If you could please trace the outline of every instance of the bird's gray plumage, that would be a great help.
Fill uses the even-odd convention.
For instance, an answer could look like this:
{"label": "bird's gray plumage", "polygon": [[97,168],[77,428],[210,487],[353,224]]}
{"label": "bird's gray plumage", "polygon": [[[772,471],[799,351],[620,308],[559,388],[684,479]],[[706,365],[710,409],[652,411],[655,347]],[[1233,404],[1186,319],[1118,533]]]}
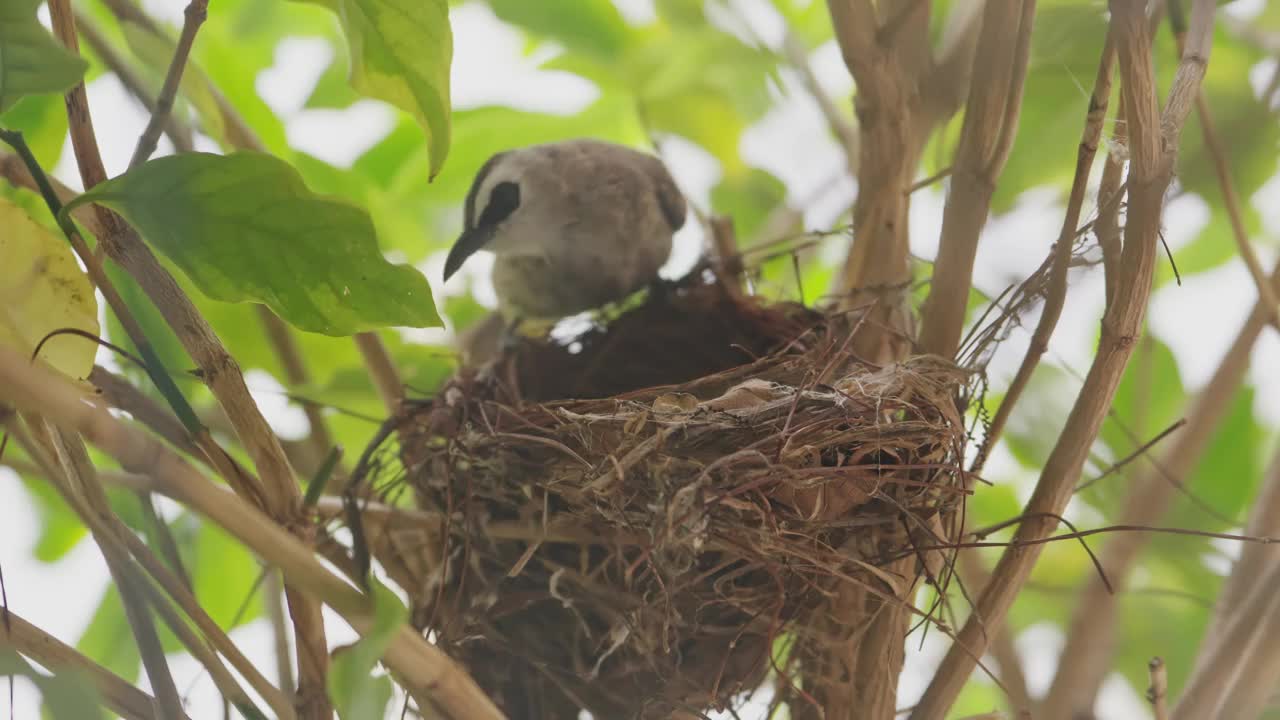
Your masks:
{"label": "bird's gray plumage", "polygon": [[494,252],[493,282],[502,314],[509,319],[555,319],[600,306],[622,298],[652,282],[670,254],[673,233],[685,223],[686,203],[662,162],[654,156],[614,144],[582,138],[497,153],[482,166],[466,198],[464,230],[446,261],[446,279],[477,249]]}

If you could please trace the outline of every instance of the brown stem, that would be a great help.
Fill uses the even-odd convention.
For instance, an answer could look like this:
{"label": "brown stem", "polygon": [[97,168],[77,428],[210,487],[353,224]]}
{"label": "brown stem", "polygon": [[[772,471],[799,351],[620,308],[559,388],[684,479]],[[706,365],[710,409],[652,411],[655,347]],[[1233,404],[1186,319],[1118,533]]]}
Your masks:
{"label": "brown stem", "polygon": [[355,342],[363,357],[375,386],[388,412],[394,415],[398,410],[404,398],[404,387],[394,363],[381,339],[374,332],[365,332],[355,335]]}
{"label": "brown stem", "polygon": [[[1150,683],[1147,692],[1147,699],[1152,705],[1155,720],[1169,720],[1169,714],[1167,700],[1168,687],[1166,666],[1161,658],[1155,657],[1148,664]],[[1246,717],[1241,714],[1228,717]]]}
{"label": "brown stem", "polygon": [[177,92],[196,34],[207,16],[208,0],[192,0],[185,9],[183,27],[172,59],[154,109],[148,123],[139,139],[129,165],[131,169],[145,162],[155,150],[163,125],[169,116],[176,98]]}
{"label": "brown stem", "polygon": [[157,717],[163,720],[185,720],[186,716],[152,617],[152,609],[143,589],[143,581],[131,559],[111,541],[106,523],[101,514],[109,507],[107,497],[80,438],[33,413],[24,413],[26,422],[37,444],[43,451],[43,457],[52,459],[56,465],[47,469],[57,488],[86,524],[107,565],[119,595],[149,682],[155,692]]}
{"label": "brown stem", "polygon": [[953,358],[962,336],[972,282],[973,267],[982,230],[985,225],[994,191],[1015,135],[1029,56],[1030,40],[1036,1],[1024,0],[1019,6],[1009,2],[986,3],[974,73],[983,80],[972,83],[960,139],[952,169],[952,181],[944,212],[940,244],[932,278],[931,291],[921,313],[920,351]]}
{"label": "brown stem", "polygon": [[1075,172],[1063,222],[1054,250],[1054,262],[1044,306],[1023,359],[989,427],[983,442],[983,451],[976,460],[971,472],[980,474],[990,448],[994,447],[1048,346],[1064,306],[1068,288],[1067,282],[1073,245],[1076,237],[1089,177],[1104,124],[1111,89],[1115,55],[1109,34],[1103,50],[1085,119],[1084,131],[1078,148]]}
{"label": "brown stem", "polygon": [[944,717],[974,668],[973,656],[981,654],[990,642],[982,628],[1003,622],[1015,597],[1024,585],[1039,554],[1039,544],[1025,545],[1048,537],[1056,527],[1116,391],[1144,319],[1152,282],[1164,195],[1172,176],[1177,143],[1190,103],[1203,78],[1211,36],[1214,0],[1197,0],[1191,36],[1163,117],[1158,110],[1149,31],[1144,0],[1111,0],[1112,35],[1120,67],[1131,140],[1130,203],[1117,295],[1104,314],[1099,348],[1077,400],[1048,459],[1013,539],[1015,544],[1005,551],[970,616],[910,717],[919,720]]}
{"label": "brown stem", "polygon": [[[23,411],[37,408],[58,425],[77,432],[115,458],[126,471],[150,477],[160,491],[216,522],[266,561],[281,568],[290,586],[302,589],[329,604],[362,635],[374,629],[371,599],[321,565],[310,548],[250,504],[204,479],[186,460],[150,437],[112,417],[106,409],[85,402],[79,390],[48,369],[30,364],[23,356],[0,347],[0,399]],[[439,707],[455,720],[498,719],[504,717],[457,665],[408,626],[399,628],[382,659],[423,707]]]}
{"label": "brown stem", "polygon": [[[1202,132],[1203,141],[1212,161],[1232,230],[1232,236],[1258,291],[1259,296],[1268,312],[1268,320],[1274,326],[1280,329],[1280,302],[1275,291],[1267,280],[1266,274],[1249,240],[1238,196],[1226,155],[1204,93],[1196,94],[1195,105]],[[1178,32],[1177,41],[1180,52],[1185,42],[1184,35]]]}
{"label": "brown stem", "polygon": [[[120,265],[141,285],[201,371],[203,380],[226,411],[236,429],[242,445],[252,459],[262,481],[255,485],[239,482],[236,487],[285,526],[300,526],[293,521],[300,510],[300,491],[281,445],[250,395],[239,367],[198,310],[137,234],[118,215],[100,206],[94,207],[104,231],[99,237],[99,248]],[[66,103],[73,146],[84,186],[89,189],[106,179],[95,135],[84,86],[82,82],[67,92]],[[300,683],[312,689],[317,714],[308,717],[322,718],[331,713],[324,690],[328,653],[299,653]],[[298,647],[325,647],[323,624],[319,604],[299,597],[294,618]],[[69,0],[50,0],[49,7],[56,35],[71,51],[78,52],[74,19]],[[225,457],[216,446],[207,451],[215,463]]]}
{"label": "brown stem", "polygon": [[0,648],[8,647],[34,660],[55,674],[65,671],[76,671],[91,682],[106,707],[126,720],[152,720],[156,717],[154,707],[155,699],[138,689],[103,666],[30,623],[11,610],[6,610],[5,621],[0,633]]}
{"label": "brown stem", "polygon": [[[1181,479],[1197,466],[1247,373],[1251,351],[1267,322],[1264,309],[1258,304],[1250,315],[1210,380],[1186,412],[1187,423],[1179,432],[1174,443],[1135,480],[1118,522],[1129,525],[1156,525],[1182,486]],[[1069,720],[1078,712],[1090,709],[1112,664],[1119,610],[1118,597],[1095,575],[1081,591],[1058,665],[1058,669],[1044,705],[1045,720]],[[1110,581],[1120,587],[1125,584],[1149,538],[1140,533],[1111,537],[1101,550],[1099,559]],[[1280,284],[1280,265],[1276,266],[1271,282]]]}
{"label": "brown stem", "polygon": [[[128,92],[150,113],[155,114],[157,107],[156,96],[148,90],[145,82],[137,72],[111,44],[88,16],[78,11],[75,14],[78,30],[95,55],[99,57],[106,68],[117,77]],[[194,150],[191,128],[170,112],[166,117],[163,124],[164,131],[178,152],[190,152]]]}

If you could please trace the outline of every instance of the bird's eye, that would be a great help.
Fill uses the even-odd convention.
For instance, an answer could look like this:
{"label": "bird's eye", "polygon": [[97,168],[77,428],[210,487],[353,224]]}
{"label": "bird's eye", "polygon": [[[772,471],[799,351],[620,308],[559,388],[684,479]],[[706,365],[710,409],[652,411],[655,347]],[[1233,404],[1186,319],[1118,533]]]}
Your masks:
{"label": "bird's eye", "polygon": [[491,191],[488,203],[481,215],[477,224],[481,226],[490,225],[496,225],[506,219],[520,206],[520,188],[515,182],[504,181],[496,184]]}

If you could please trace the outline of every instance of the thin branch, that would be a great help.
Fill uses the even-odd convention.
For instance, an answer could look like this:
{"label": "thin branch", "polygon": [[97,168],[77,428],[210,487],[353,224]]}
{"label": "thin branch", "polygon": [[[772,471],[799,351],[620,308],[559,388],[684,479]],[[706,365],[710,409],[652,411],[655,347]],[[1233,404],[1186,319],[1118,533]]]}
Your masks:
{"label": "thin branch", "polygon": [[[1247,375],[1251,352],[1267,323],[1265,309],[1257,303],[1209,381],[1184,413],[1187,421],[1173,444],[1134,481],[1118,520],[1125,524],[1148,525],[1156,523],[1164,516],[1182,484],[1180,480],[1198,464]],[[1112,663],[1114,648],[1104,640],[1112,636],[1119,624],[1118,599],[1093,578],[1081,590],[1058,664],[1058,671],[1050,688],[1045,705],[1045,720],[1070,719],[1074,711],[1091,708]],[[1101,551],[1101,561],[1112,579],[1123,587],[1149,539],[1141,534],[1111,538]],[[1271,281],[1280,287],[1280,264],[1276,265]],[[1249,529],[1249,534],[1264,534],[1273,528]]]}
{"label": "thin branch", "polygon": [[375,386],[388,412],[392,414],[397,413],[404,398],[404,386],[394,363],[380,337],[374,332],[366,332],[355,335],[355,342],[363,357]]}
{"label": "thin branch", "polygon": [[[337,610],[361,635],[373,629],[372,600],[322,566],[310,549],[253,506],[209,482],[185,460],[155,440],[117,420],[107,410],[84,402],[81,392],[51,371],[31,364],[20,355],[0,347],[0,399],[20,410],[38,409],[61,426],[75,430],[116,459],[126,471],[151,477],[166,494],[208,517],[270,563],[281,568],[289,584],[319,598]],[[504,717],[454,662],[407,626],[400,627],[382,659],[424,707],[439,706],[456,720]]]}
{"label": "thin branch", "polygon": [[[1233,678],[1240,669],[1239,661],[1250,656],[1248,649],[1257,641],[1266,642],[1273,641],[1275,632],[1280,631],[1280,594],[1274,591],[1280,581],[1280,564],[1276,564],[1263,576],[1255,578],[1251,588],[1235,616],[1225,628],[1218,643],[1209,649],[1198,670],[1188,680],[1172,713],[1172,720],[1197,720],[1210,717],[1247,717],[1243,716],[1225,716],[1215,713],[1221,703],[1227,700],[1226,693],[1232,689]],[[1274,633],[1270,635],[1261,635],[1264,631]]]}
{"label": "thin branch", "polygon": [[940,243],[932,277],[931,290],[922,311],[919,350],[950,358],[955,355],[963,330],[980,236],[988,217],[991,200],[1014,138],[1028,64],[1030,40],[1036,4],[1034,0],[1023,0],[1019,5],[1009,2],[986,3],[974,73],[983,80],[971,85],[960,139],[952,169],[952,181],[944,212]]}
{"label": "thin branch", "polygon": [[[116,50],[88,16],[76,10],[75,14],[78,30],[95,55],[100,59],[107,70],[114,74],[129,93],[150,113],[155,114],[157,107],[156,96],[147,88],[147,84],[132,65]],[[187,124],[171,113],[166,116],[163,126],[165,132],[178,152],[190,152],[194,150],[193,135],[191,128]]]}
{"label": "thin branch", "polygon": [[107,497],[81,439],[72,433],[61,429],[33,412],[24,413],[29,429],[46,458],[52,458],[57,467],[47,467],[55,486],[86,523],[107,565],[119,595],[149,682],[155,693],[157,716],[163,720],[180,720],[186,716],[151,614],[151,606],[142,587],[143,581],[129,557],[112,542],[102,514],[95,513],[89,508],[109,508]]}
{"label": "thin branch", "polygon": [[[256,310],[270,345],[281,363],[287,388],[293,389],[310,386],[311,378],[296,338],[289,326],[266,305],[255,305]],[[335,444],[326,419],[320,406],[314,403],[300,402],[301,406],[308,420],[310,430],[305,442],[308,449],[307,465],[298,468],[300,472],[312,475]]]}
{"label": "thin branch", "polygon": [[155,720],[154,699],[108,669],[30,623],[12,611],[7,610],[5,624],[0,632],[0,647],[9,647],[30,658],[56,674],[65,671],[79,671],[90,680],[106,707],[126,720]]}
{"label": "thin branch", "polygon": [[[1167,701],[1168,687],[1166,667],[1163,660],[1156,656],[1148,664],[1150,683],[1147,691],[1146,698],[1152,705],[1155,720],[1169,720],[1169,715]],[[1248,717],[1243,715],[1230,715],[1221,717]]]}
{"label": "thin branch", "polygon": [[[1268,281],[1265,273],[1248,237],[1238,196],[1225,151],[1220,140],[1205,94],[1202,90],[1195,95],[1195,108],[1201,127],[1203,141],[1212,161],[1239,254],[1243,260],[1254,282],[1264,306],[1268,309],[1269,319],[1273,326],[1280,329],[1280,300]],[[1170,11],[1169,15],[1179,53],[1185,53],[1186,29],[1182,13]],[[1170,9],[1179,8],[1176,0],[1170,0]]]}
{"label": "thin branch", "polygon": [[989,449],[995,446],[1013,410],[1017,405],[1044,353],[1061,316],[1068,289],[1067,281],[1073,247],[1087,189],[1089,177],[1104,125],[1111,90],[1115,55],[1110,33],[1104,45],[1085,118],[1084,130],[1077,151],[1076,168],[1063,222],[1054,250],[1054,261],[1044,306],[1023,359],[988,429],[983,442],[983,451],[976,460],[971,472],[980,474]]}
{"label": "thin branch", "polygon": [[[919,720],[944,717],[974,668],[971,654],[980,654],[989,644],[982,627],[1003,622],[1010,607],[1029,575],[1039,554],[1038,542],[1052,533],[1072,491],[1118,387],[1145,316],[1155,264],[1164,194],[1172,177],[1178,138],[1186,115],[1172,99],[1163,119],[1158,111],[1150,38],[1144,0],[1111,0],[1112,34],[1121,70],[1131,141],[1130,203],[1117,295],[1104,314],[1098,350],[1079,396],[1048,459],[1010,547],[1004,552],[975,608],[910,717]],[[1197,92],[1207,58],[1214,0],[1197,0],[1197,24],[1190,34],[1201,41],[1187,43],[1198,52],[1183,58],[1170,98]]]}
{"label": "thin branch", "polygon": [[[301,492],[279,441],[249,393],[240,368],[191,301],[134,230],[117,215],[102,206],[94,206],[105,231],[99,238],[99,248],[124,268],[140,284],[202,372],[201,376],[233,422],[243,448],[248,452],[263,482],[251,486],[228,470],[224,477],[285,526],[296,527],[293,516],[299,512]],[[288,592],[299,649],[300,693],[309,717],[322,718],[331,713],[325,688],[328,655],[324,640],[325,634],[319,605],[303,596]],[[66,96],[73,145],[84,186],[88,189],[107,179],[98,149],[83,83],[79,83]],[[49,7],[56,34],[71,51],[77,52],[76,32],[69,0],[50,0]],[[222,461],[216,446],[208,449],[213,462]]]}
{"label": "thin branch", "polygon": [[157,99],[156,106],[147,125],[139,139],[129,165],[131,169],[145,162],[155,150],[162,128],[172,109],[180,82],[197,32],[207,16],[208,0],[191,0],[184,12],[184,24],[164,82]]}

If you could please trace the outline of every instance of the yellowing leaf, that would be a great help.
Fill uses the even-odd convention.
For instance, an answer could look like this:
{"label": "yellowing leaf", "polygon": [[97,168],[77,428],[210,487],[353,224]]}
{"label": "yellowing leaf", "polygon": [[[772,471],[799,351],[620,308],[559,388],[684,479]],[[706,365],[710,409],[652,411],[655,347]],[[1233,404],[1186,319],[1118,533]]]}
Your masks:
{"label": "yellowing leaf", "polygon": [[[0,344],[29,355],[50,332],[65,328],[74,328],[95,336],[99,333],[96,299],[92,285],[80,268],[66,242],[36,222],[19,207],[6,199],[0,198],[0,256],[5,259],[0,265]],[[92,368],[98,345],[86,338],[65,334],[48,339],[41,349],[40,358],[67,375],[79,379],[87,377]]]}
{"label": "yellowing leaf", "polygon": [[452,59],[453,41],[446,0],[309,0],[334,10],[340,18],[350,49],[352,86],[363,94],[386,101],[413,114],[427,134],[430,160],[430,176],[434,177],[442,167],[450,145],[450,68]]}
{"label": "yellowing leaf", "polygon": [[85,61],[69,52],[53,39],[36,18],[36,10],[42,0],[4,0],[0,5],[0,112],[5,111],[25,95],[64,91],[79,82],[87,67]]}

